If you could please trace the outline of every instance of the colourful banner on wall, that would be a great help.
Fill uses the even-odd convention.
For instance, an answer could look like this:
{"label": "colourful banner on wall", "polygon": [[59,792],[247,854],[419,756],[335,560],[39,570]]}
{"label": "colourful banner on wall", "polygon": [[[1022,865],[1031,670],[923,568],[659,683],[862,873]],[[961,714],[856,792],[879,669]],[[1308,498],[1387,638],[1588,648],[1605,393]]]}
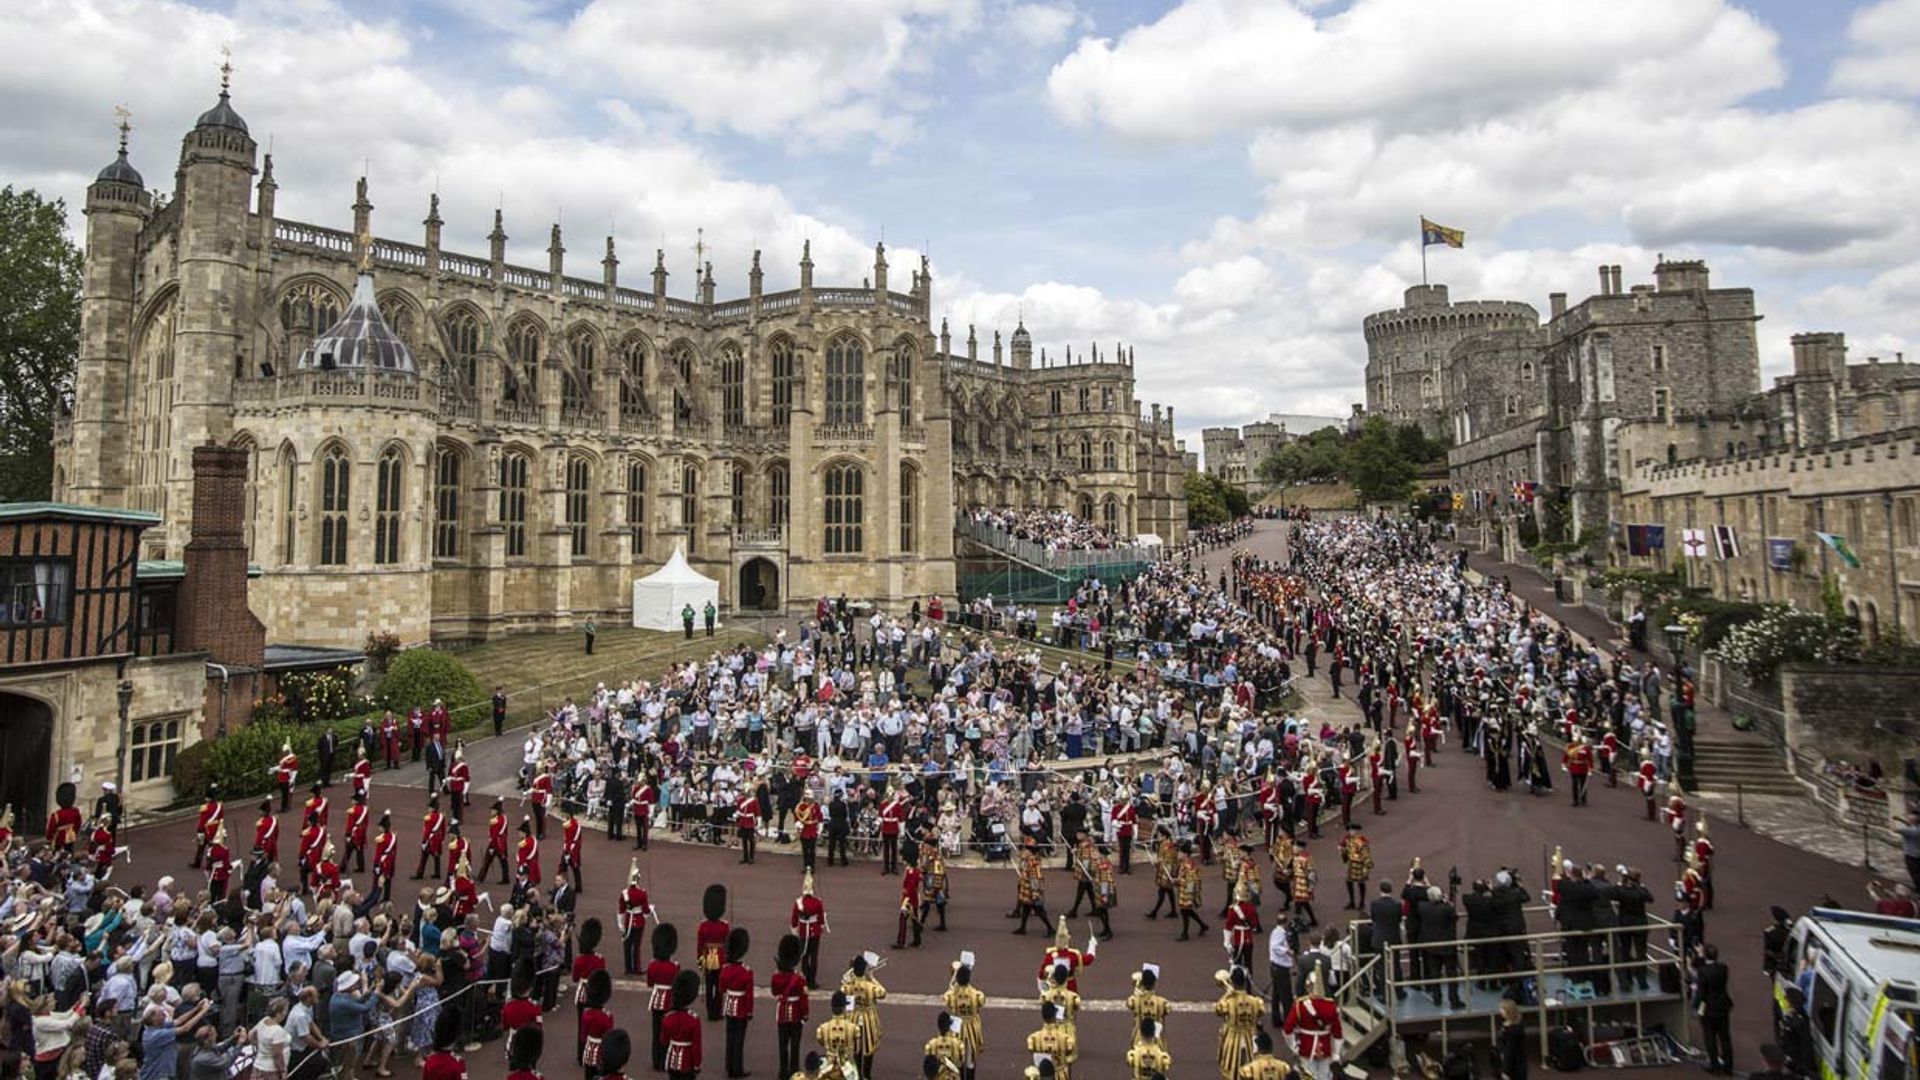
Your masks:
{"label": "colourful banner on wall", "polygon": [[1791,538],[1767,537],[1766,542],[1769,567],[1778,571],[1791,571],[1795,541]]}

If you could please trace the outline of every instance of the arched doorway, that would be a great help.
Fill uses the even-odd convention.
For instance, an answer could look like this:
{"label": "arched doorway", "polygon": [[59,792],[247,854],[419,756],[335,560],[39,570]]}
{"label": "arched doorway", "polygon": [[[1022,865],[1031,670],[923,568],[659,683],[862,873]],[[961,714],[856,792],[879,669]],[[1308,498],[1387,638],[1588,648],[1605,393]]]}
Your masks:
{"label": "arched doorway", "polygon": [[780,606],[779,579],[778,568],[770,561],[764,558],[752,558],[743,563],[739,570],[738,590],[739,606],[743,609],[770,611],[778,610]]}
{"label": "arched doorway", "polygon": [[15,808],[19,823],[44,821],[47,809],[53,716],[51,707],[38,699],[0,691],[0,804]]}

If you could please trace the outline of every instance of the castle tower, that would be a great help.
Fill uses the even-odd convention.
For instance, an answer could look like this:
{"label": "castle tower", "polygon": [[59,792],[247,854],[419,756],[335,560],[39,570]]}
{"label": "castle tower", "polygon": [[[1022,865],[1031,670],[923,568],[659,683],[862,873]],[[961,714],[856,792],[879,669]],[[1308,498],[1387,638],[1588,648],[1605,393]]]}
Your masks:
{"label": "castle tower", "polygon": [[1032,340],[1022,318],[1017,324],[1011,339],[1011,357],[1014,368],[1018,370],[1027,370],[1032,368]]}
{"label": "castle tower", "polygon": [[231,434],[231,385],[255,316],[248,240],[250,199],[257,150],[246,124],[230,104],[231,65],[223,65],[219,98],[183,140],[180,167],[179,279],[181,291],[174,336],[174,372],[165,463],[163,507],[166,556],[178,558],[187,540],[192,507],[193,449],[209,441],[225,444]]}
{"label": "castle tower", "polygon": [[127,416],[122,407],[128,392],[137,237],[151,210],[151,198],[128,158],[128,123],[122,118],[117,158],[101,171],[86,193],[86,255],[81,305],[81,326],[71,443],[63,463],[64,485],[57,484],[56,497],[86,505],[124,505],[128,478]]}
{"label": "castle tower", "polygon": [[1395,424],[1415,420],[1429,436],[1437,436],[1449,427],[1450,400],[1445,368],[1452,348],[1466,338],[1502,329],[1531,329],[1539,324],[1538,312],[1528,304],[1509,301],[1450,302],[1447,285],[1416,285],[1406,289],[1403,308],[1369,314],[1362,323],[1369,354],[1365,371],[1368,415],[1382,415]]}

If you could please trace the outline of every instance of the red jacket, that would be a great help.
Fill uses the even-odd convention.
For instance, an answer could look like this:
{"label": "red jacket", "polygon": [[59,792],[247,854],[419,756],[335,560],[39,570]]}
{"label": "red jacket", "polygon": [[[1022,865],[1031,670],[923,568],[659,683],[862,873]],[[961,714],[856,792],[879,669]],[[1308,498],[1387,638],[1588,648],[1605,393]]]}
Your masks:
{"label": "red jacket", "polygon": [[1225,921],[1225,927],[1232,945],[1236,949],[1251,945],[1255,935],[1261,930],[1258,909],[1251,901],[1241,901],[1230,906]]}
{"label": "red jacket", "polygon": [[316,817],[323,827],[330,825],[330,804],[324,795],[313,795],[303,805],[302,818],[303,822],[308,817]]}
{"label": "red jacket", "polygon": [[367,841],[368,831],[368,810],[364,803],[356,803],[348,808],[345,820],[345,834],[348,845],[354,847],[364,847]]}
{"label": "red jacket", "polygon": [[445,817],[437,811],[430,811],[423,816],[421,842],[423,851],[430,854],[442,854],[447,830],[447,822]]}
{"label": "red jacket", "polygon": [[735,827],[742,831],[752,831],[758,828],[759,803],[756,795],[749,793],[744,795],[738,800],[735,810]]}
{"label": "red jacket", "polygon": [[596,953],[583,953],[575,956],[570,969],[570,978],[576,987],[574,999],[576,1006],[585,1005],[584,999],[587,981],[593,972],[606,969],[606,959]]}
{"label": "red jacket", "polygon": [[1327,998],[1303,998],[1296,999],[1285,1020],[1284,1031],[1293,1037],[1296,1053],[1301,1059],[1327,1059],[1334,1055],[1334,1042],[1342,1037],[1342,1028],[1337,1003]]}
{"label": "red jacket", "polygon": [[650,901],[647,890],[637,884],[628,886],[619,896],[617,906],[620,928],[624,934],[642,934],[645,930]]}
{"label": "red jacket", "polygon": [[696,954],[702,971],[716,971],[720,969],[731,924],[724,920],[704,920],[698,924],[696,934]]}
{"label": "red jacket", "polygon": [[805,1022],[810,1017],[810,1004],[805,976],[797,972],[775,972],[770,980],[770,992],[774,1000],[776,1010],[775,1022],[780,1024]]}
{"label": "red jacket", "polygon": [[645,970],[645,980],[649,988],[648,1007],[651,1012],[666,1012],[671,1006],[672,986],[680,970],[678,963],[670,959],[655,959],[648,963]]}
{"label": "red jacket", "polygon": [[568,867],[577,868],[581,865],[581,848],[584,829],[577,818],[570,818],[562,826],[562,841],[561,864]]}
{"label": "red jacket", "polygon": [[907,865],[901,884],[901,906],[903,911],[917,911],[921,901],[922,873],[916,865]]}
{"label": "red jacket", "polygon": [[394,876],[397,853],[397,837],[388,829],[382,832],[376,840],[374,847],[374,872],[389,881]]}
{"label": "red jacket", "polygon": [[665,1067],[672,1072],[698,1073],[702,1064],[702,1027],[699,1019],[689,1010],[676,1010],[667,1013],[661,1020],[660,1037],[666,1048]]}
{"label": "red jacket", "polygon": [[467,1071],[463,1060],[452,1052],[440,1051],[429,1055],[423,1064],[421,1072],[421,1080],[467,1080]]}
{"label": "red jacket", "polygon": [[210,841],[220,822],[224,819],[224,806],[217,800],[208,800],[203,806],[199,814],[197,824],[197,831]]}
{"label": "red jacket", "polygon": [[503,860],[506,858],[509,848],[507,837],[508,833],[507,821],[503,814],[496,813],[491,816],[488,826],[488,847]]}
{"label": "red jacket", "polygon": [[352,771],[352,790],[354,794],[363,796],[369,793],[372,774],[372,764],[370,760],[365,758],[357,760]]}
{"label": "red jacket", "polygon": [[614,1018],[608,1013],[599,1008],[590,1007],[581,1012],[577,1033],[581,1046],[581,1060],[591,1073],[600,1063],[603,1036],[614,1028]]}
{"label": "red jacket", "polygon": [[280,828],[276,817],[269,814],[263,816],[257,821],[254,837],[254,847],[263,851],[270,862],[278,860],[278,840]]}
{"label": "red jacket", "polygon": [[881,836],[899,836],[908,812],[909,802],[904,796],[896,795],[887,799],[880,809],[880,818]]}
{"label": "red jacket", "polygon": [[652,809],[657,801],[657,795],[652,784],[643,784],[635,788],[630,798],[630,813],[636,823],[650,823]]}
{"label": "red jacket", "polygon": [[229,849],[224,844],[214,843],[208,847],[206,854],[208,875],[211,882],[224,882],[230,880],[232,869],[232,861]]}
{"label": "red jacket", "polygon": [[83,821],[81,813],[76,807],[62,807],[51,813],[47,819],[46,837],[49,842],[60,847],[69,847],[77,841]]}
{"label": "red jacket", "polygon": [[790,913],[790,928],[804,941],[821,937],[825,928],[825,915],[823,902],[816,896],[803,896],[795,900]]}
{"label": "red jacket", "polygon": [[753,997],[754,983],[751,969],[743,963],[731,962],[722,967],[718,977],[718,984],[722,994],[722,1013],[724,1018],[741,1019],[751,1019],[753,1012]]}
{"label": "red jacket", "polygon": [[325,829],[317,824],[307,826],[300,836],[299,861],[310,867],[318,863],[325,847],[327,835]]}

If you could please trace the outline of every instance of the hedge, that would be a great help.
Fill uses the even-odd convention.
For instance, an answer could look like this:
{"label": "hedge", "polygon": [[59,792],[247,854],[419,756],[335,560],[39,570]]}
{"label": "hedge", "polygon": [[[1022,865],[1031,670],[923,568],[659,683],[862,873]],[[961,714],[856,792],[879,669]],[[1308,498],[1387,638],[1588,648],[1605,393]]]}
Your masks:
{"label": "hedge", "polygon": [[417,648],[403,653],[392,660],[379,688],[381,704],[398,712],[404,712],[416,707],[427,708],[438,698],[451,710],[487,699],[487,692],[461,661],[450,653],[424,648]]}
{"label": "hedge", "polygon": [[1689,614],[1700,616],[1703,620],[1696,645],[1702,649],[1711,649],[1719,645],[1733,627],[1752,621],[1765,612],[1765,605],[1750,602],[1726,600],[1705,596],[1686,596],[1670,599],[1658,613],[1659,625],[1665,625]]}

